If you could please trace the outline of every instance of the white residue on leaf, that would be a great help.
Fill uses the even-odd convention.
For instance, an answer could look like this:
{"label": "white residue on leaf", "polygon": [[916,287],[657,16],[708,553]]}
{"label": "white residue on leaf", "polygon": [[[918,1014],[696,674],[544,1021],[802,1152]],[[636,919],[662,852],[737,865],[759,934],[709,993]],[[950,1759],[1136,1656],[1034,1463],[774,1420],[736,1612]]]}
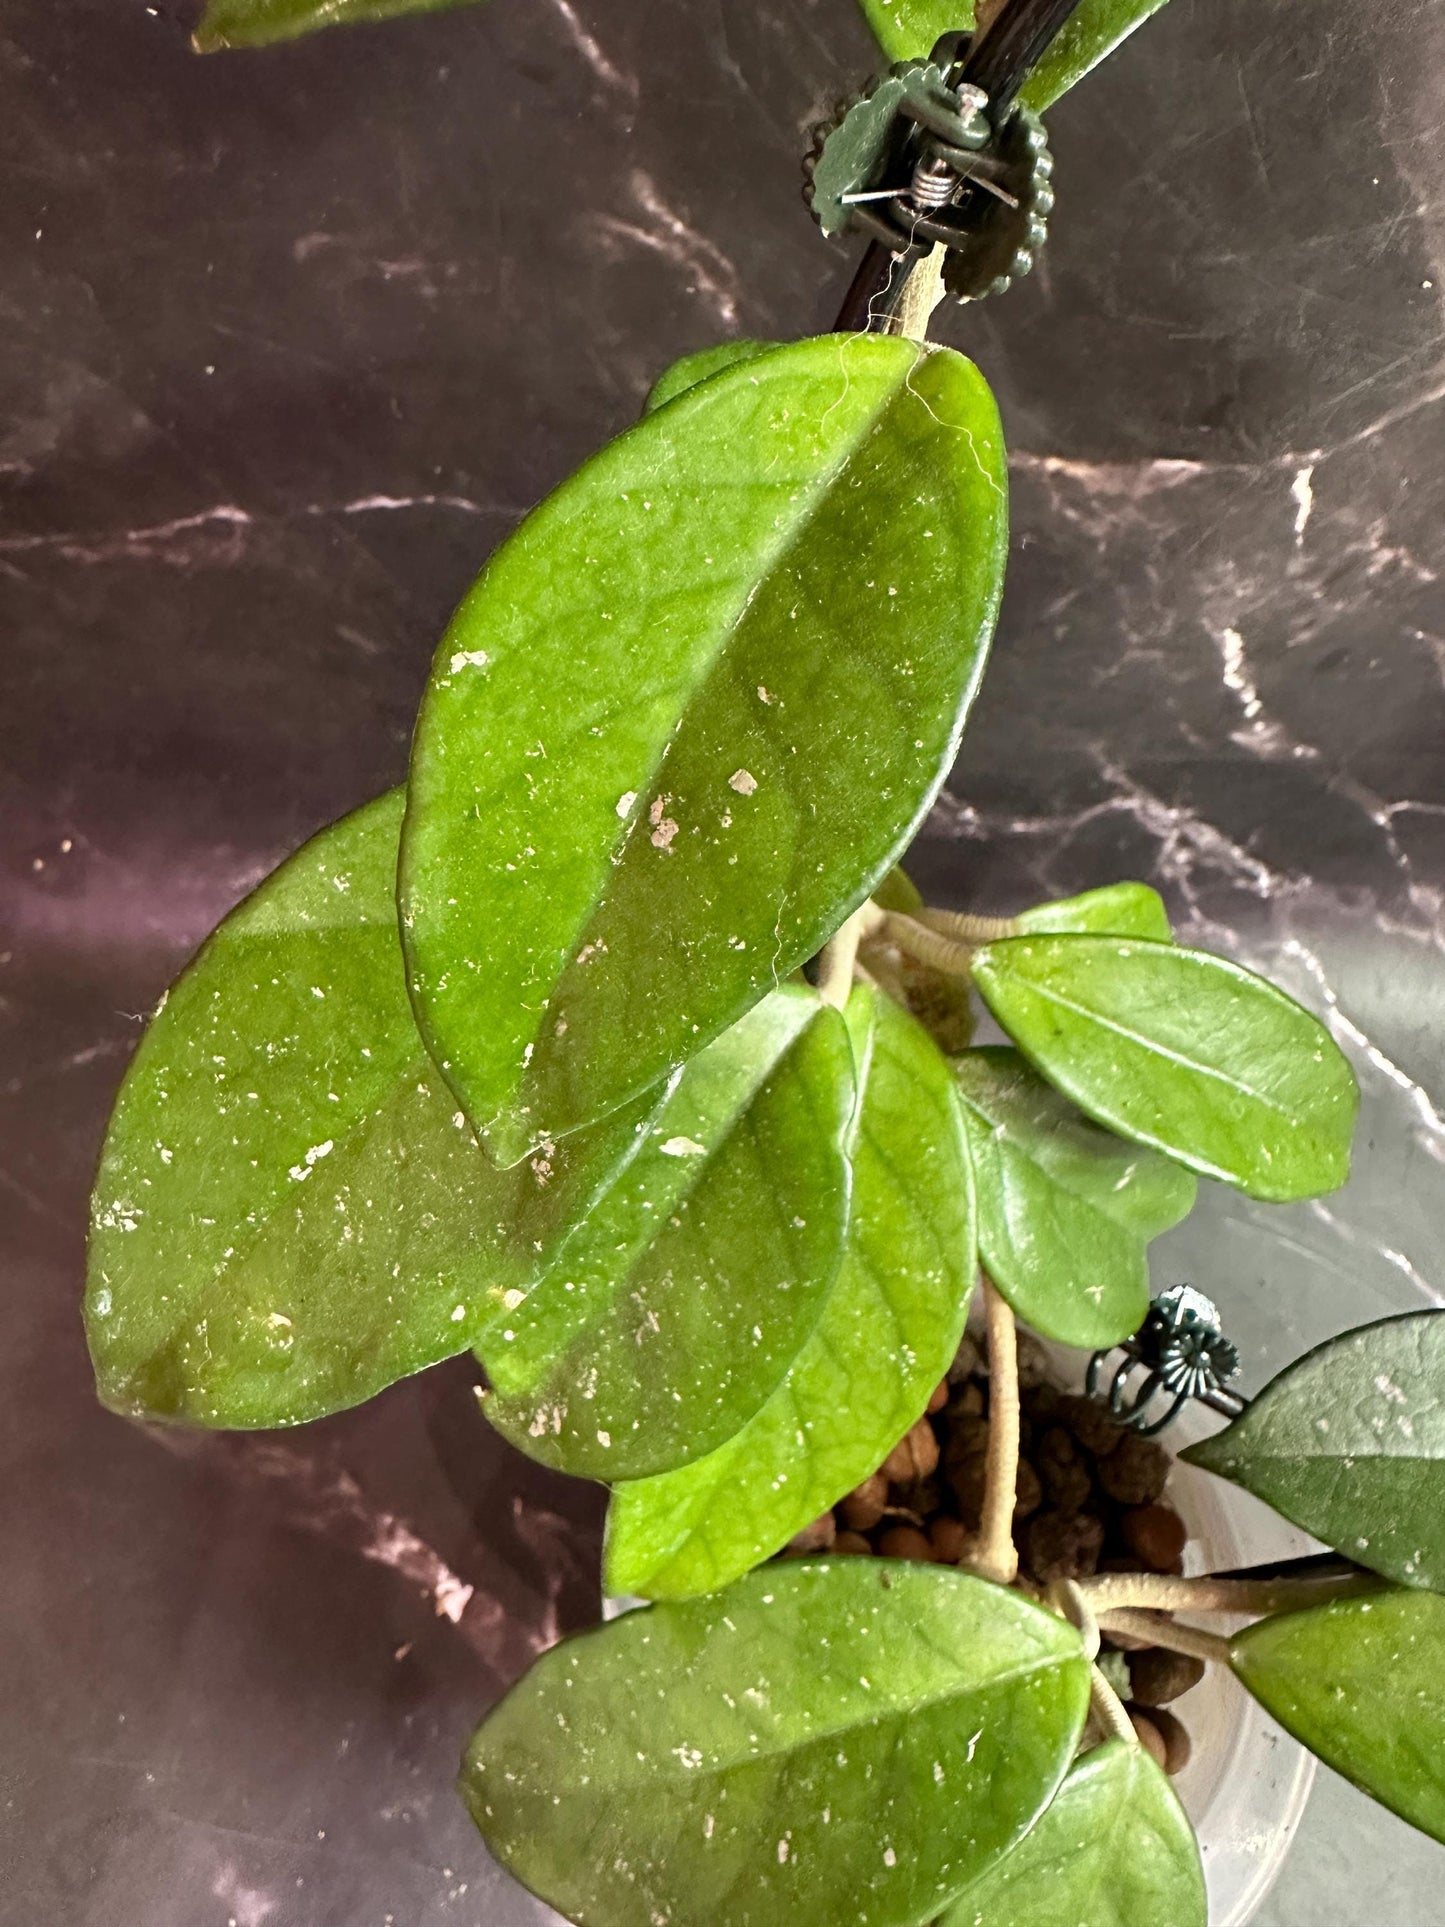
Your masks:
{"label": "white residue on leaf", "polygon": [[700,1750],[683,1744],[671,1750],[685,1768],[695,1769],[701,1766],[703,1762],[703,1756]]}
{"label": "white residue on leaf", "polygon": [[456,674],[467,666],[484,667],[489,664],[489,656],[483,648],[469,651],[457,651],[452,654],[449,665],[451,674]]}
{"label": "white residue on leaf", "polygon": [[739,768],[728,779],[729,787],[741,795],[752,795],[758,787],[757,779],[745,768]]}
{"label": "white residue on leaf", "polygon": [[628,791],[619,797],[616,806],[616,813],[619,818],[624,819],[629,815],[637,799],[637,791]]}
{"label": "white residue on leaf", "polygon": [[596,1436],[599,1444],[605,1449],[610,1449],[611,1443],[610,1433],[599,1429]]}
{"label": "white residue on leaf", "polygon": [[459,1323],[465,1319],[465,1304],[457,1304],[450,1314],[450,1322]]}
{"label": "white residue on leaf", "polygon": [[705,1146],[686,1136],[675,1136],[665,1141],[659,1148],[662,1154],[672,1157],[703,1156],[707,1155]]}
{"label": "white residue on leaf", "polygon": [[895,1851],[891,1845],[885,1848],[883,1855],[884,1865],[889,1868],[895,1867],[897,1863],[897,1857]]}
{"label": "white residue on leaf", "polygon": [[780,1864],[785,1864],[789,1858],[790,1848],[789,1840],[786,1836],[779,1840],[777,1847],[777,1857]]}

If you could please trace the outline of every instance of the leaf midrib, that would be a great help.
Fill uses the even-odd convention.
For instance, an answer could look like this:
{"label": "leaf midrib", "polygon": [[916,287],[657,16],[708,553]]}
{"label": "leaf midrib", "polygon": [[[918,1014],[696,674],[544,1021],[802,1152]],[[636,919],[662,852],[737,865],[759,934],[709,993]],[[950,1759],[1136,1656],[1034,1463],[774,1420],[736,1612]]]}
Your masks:
{"label": "leaf midrib", "polygon": [[1293,1128],[1298,1128],[1298,1121],[1292,1113],[1266,1092],[1243,1083],[1217,1067],[1194,1060],[1183,1053],[1132,1030],[1125,1024],[1071,998],[1054,988],[1024,974],[1004,968],[999,974],[1012,978],[1038,997],[1106,1030],[1146,1052],[1236,1091],[1241,1096],[1275,1113]]}

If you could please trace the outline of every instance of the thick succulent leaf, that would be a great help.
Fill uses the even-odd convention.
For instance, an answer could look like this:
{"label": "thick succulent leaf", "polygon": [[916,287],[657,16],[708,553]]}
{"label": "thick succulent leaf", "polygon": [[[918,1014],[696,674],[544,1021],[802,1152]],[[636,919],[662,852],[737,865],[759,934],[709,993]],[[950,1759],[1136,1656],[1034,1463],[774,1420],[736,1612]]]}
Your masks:
{"label": "thick succulent leaf", "polygon": [[1088,891],[1075,897],[1042,904],[1020,914],[1015,921],[1021,934],[1096,934],[1137,937],[1166,943],[1172,941],[1172,933],[1162,898],[1149,886],[1135,882],[1122,882]]}
{"label": "thick succulent leaf", "polygon": [[461,1792],[492,1852],[531,1889],[583,1927],[778,1927],[904,1927],[928,1918],[1025,1830],[1055,1791],[1077,1741],[1087,1701],[1087,1670],[1076,1634],[1061,1620],[1012,1593],[948,1569],[877,1560],[769,1566],[719,1595],[637,1611],[546,1653],[477,1732],[464,1763]]}
{"label": "thick succulent leaf", "polygon": [[946,1912],[938,1927],[1089,1927],[1207,1927],[1207,1900],[1198,1844],[1187,1818],[1164,1773],[1142,1748],[1111,1739],[1082,1757],[1071,1770],[1051,1805],[1020,1843],[988,1869]]}
{"label": "thick succulent leaf", "polygon": [[777,990],[692,1061],[653,1122],[644,1146],[567,1242],[515,1318],[482,1350],[493,1388],[485,1406],[492,1421],[526,1453],[568,1471],[603,1478],[636,1478],[670,1469],[711,1451],[743,1426],[770,1397],[812,1335],[841,1261],[850,1183],[845,1140],[856,1093],[852,1057],[844,1018],[802,985]]}
{"label": "thick succulent leaf", "polygon": [[500,1174],[483,1155],[427,1056],[410,1015],[396,925],[394,882],[403,797],[399,789],[341,821],[292,857],[220,926],[161,1005],[128,1072],[111,1122],[93,1197],[86,1321],[102,1399],[128,1413],[230,1427],[287,1425],[359,1402],[401,1376],[465,1349],[530,1285],[542,1259],[641,1140],[646,1113],[621,1112],[531,1163]]}
{"label": "thick succulent leaf", "polygon": [[324,27],[387,19],[413,13],[442,11],[463,4],[468,0],[209,0],[192,40],[196,51],[206,53],[231,48],[259,47],[295,38]]}
{"label": "thick succulent leaf", "polygon": [[1165,0],[1083,0],[1031,73],[1020,92],[1021,103],[1036,113],[1044,112],[1120,45],[1131,33],[1162,6]]}
{"label": "thick succulent leaf", "polygon": [[1445,1591],[1445,1316],[1430,1310],[1375,1323],[1326,1342],[1277,1376],[1234,1423],[1186,1451],[1185,1458],[1255,1493],[1294,1523],[1359,1563],[1410,1586]]}
{"label": "thick succulent leaf", "polygon": [[827,337],[777,349],[705,380],[608,446],[534,513],[494,558],[442,642],[417,728],[402,857],[403,930],[415,1003],[432,1053],[500,1163],[604,1113],[686,1060],[818,949],[893,863],[951,763],[992,629],[1006,546],[1002,451],[996,408],[978,371],[956,354],[886,337]]}
{"label": "thick succulent leaf", "polygon": [[1281,1201],[1320,1195],[1345,1181],[1358,1091],[1348,1063],[1321,1023],[1281,991],[1230,961],[1177,946],[1100,935],[1011,938],[980,950],[974,962],[974,979],[998,1022],[1039,1070],[1097,1121],[1131,1139],[1160,1149],[1201,1174],[1222,1179],[1258,1198]]}
{"label": "thick succulent leaf", "polygon": [[606,1581],[611,1592],[673,1598],[719,1589],[773,1552],[870,1474],[922,1411],[956,1352],[976,1271],[970,1171],[949,1066],[923,1028],[884,995],[862,984],[853,990],[847,1013],[860,1089],[849,1137],[852,1195],[843,1260],[816,1327],[774,1394],[745,1427],[717,1450],[670,1474],[625,1485],[614,1492],[608,1523]]}
{"label": "thick succulent leaf", "polygon": [[1093,1349],[1118,1344],[1141,1325],[1150,1301],[1146,1242],[1185,1217],[1195,1201],[1196,1179],[1176,1163],[1147,1148],[1127,1142],[1091,1122],[1011,1049],[990,1047],[968,1051],[954,1060],[975,1174],[981,1256],[986,1269],[1016,1313],[1037,1331],[1060,1342]]}
{"label": "thick succulent leaf", "polygon": [[644,404],[644,414],[650,413],[706,379],[739,363],[752,360],[773,350],[781,344],[748,338],[727,341],[680,358],[665,369],[650,391]]}
{"label": "thick succulent leaf", "polygon": [[[1027,79],[1020,93],[1021,102],[1037,113],[1044,112],[1165,2],[1161,0],[1083,0]],[[890,62],[927,56],[942,34],[972,28],[974,7],[963,0],[883,0],[860,0],[861,9]]]}
{"label": "thick succulent leaf", "polygon": [[1234,1636],[1231,1657],[1236,1674],[1273,1717],[1325,1763],[1413,1825],[1445,1843],[1445,1597],[1428,1591],[1388,1591],[1262,1620]]}

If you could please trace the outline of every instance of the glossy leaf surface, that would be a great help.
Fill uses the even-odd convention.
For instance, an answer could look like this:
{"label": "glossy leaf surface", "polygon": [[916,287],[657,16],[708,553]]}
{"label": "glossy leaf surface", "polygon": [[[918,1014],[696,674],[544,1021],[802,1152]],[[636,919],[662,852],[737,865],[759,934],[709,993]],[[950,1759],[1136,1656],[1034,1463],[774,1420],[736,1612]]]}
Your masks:
{"label": "glossy leaf surface", "polygon": [[1400,1816],[1443,1842],[1445,1835],[1445,1596],[1401,1589],[1262,1620],[1236,1635],[1231,1643],[1234,1671],[1272,1716],[1323,1761]]}
{"label": "glossy leaf surface", "polygon": [[1112,1739],[1083,1756],[1071,1770],[1049,1808],[1020,1843],[982,1875],[946,1912],[938,1927],[1206,1927],[1207,1903],[1199,1848],[1187,1818],[1164,1774],[1144,1750]]}
{"label": "glossy leaf surface", "polygon": [[1022,934],[1097,934],[1138,937],[1166,943],[1172,941],[1172,933],[1162,899],[1150,886],[1135,882],[1123,882],[1088,891],[1075,897],[1036,906],[1020,914],[1016,920]]}
{"label": "glossy leaf surface", "polygon": [[971,1050],[954,1060],[970,1141],[978,1202],[980,1251],[984,1265],[1013,1310],[1034,1329],[1060,1342],[1093,1349],[1114,1345],[1137,1330],[1149,1307],[1148,1241],[1186,1216],[1197,1192],[1194,1176],[1156,1152],[1121,1139],[1088,1120],[1011,1049],[991,1047]]}
{"label": "glossy leaf surface", "polygon": [[971,0],[958,0],[958,4],[950,4],[948,0],[859,0],[864,16],[890,62],[927,57],[937,40],[946,32],[972,30],[975,10]]}
{"label": "glossy leaf surface", "polygon": [[637,1611],[546,1653],[477,1732],[463,1767],[462,1795],[493,1853],[533,1891],[584,1927],[643,1927],[660,1917],[672,1927],[839,1927],[898,1927],[928,1919],[1029,1825],[1061,1780],[1082,1724],[1089,1686],[1080,1642],[1066,1623],[1012,1593],[948,1569],[861,1559],[767,1567],[719,1595]]}
{"label": "glossy leaf surface", "polygon": [[870,1474],[922,1411],[957,1351],[976,1267],[970,1171],[948,1064],[923,1029],[882,993],[859,984],[846,1011],[861,1091],[848,1138],[853,1192],[843,1260],[814,1331],[775,1393],[744,1428],[714,1452],[670,1474],[622,1486],[614,1493],[608,1521],[606,1583],[612,1593],[675,1597],[719,1589],[773,1552]]}
{"label": "glossy leaf surface", "polygon": [[1185,1451],[1188,1460],[1253,1492],[1294,1523],[1357,1562],[1407,1585],[1445,1591],[1445,1318],[1432,1310],[1379,1322],[1328,1341],[1278,1375],[1229,1427]]}
{"label": "glossy leaf surface", "polygon": [[704,380],[741,362],[752,360],[773,350],[782,344],[748,338],[723,342],[680,358],[665,369],[650,391],[644,404],[644,413],[650,413]]}
{"label": "glossy leaf surface", "polygon": [[1100,1123],[1262,1199],[1281,1201],[1319,1195],[1345,1180],[1358,1093],[1349,1065],[1321,1023],[1269,982],[1224,959],[1172,945],[1096,935],[1010,938],[981,950],[975,958],[974,979],[998,1022],[1044,1075]]}
{"label": "glossy leaf surface", "polygon": [[840,1264],[850,1189],[845,1140],[855,1092],[852,1054],[843,1017],[802,986],[774,992],[691,1063],[651,1125],[645,1144],[565,1245],[524,1306],[482,1353],[493,1387],[485,1408],[492,1421],[526,1453],[566,1470],[602,1478],[638,1478],[707,1454],[747,1423],[775,1390],[812,1334]]}
{"label": "glossy leaf surface", "polygon": [[384,20],[414,13],[448,10],[468,0],[209,0],[192,40],[196,51],[205,53],[232,48],[260,47],[289,40],[329,26]]}
{"label": "glossy leaf surface", "polygon": [[403,796],[397,790],[317,836],[225,920],[172,990],[143,1038],[113,1114],[93,1198],[86,1319],[102,1398],[124,1412],[230,1427],[289,1425],[363,1400],[395,1379],[465,1349],[533,1278],[540,1259],[641,1139],[642,1116],[624,1112],[559,1147],[547,1165],[500,1173],[485,1159],[423,1048],[408,1005],[393,898]]}
{"label": "glossy leaf surface", "polygon": [[1130,34],[1162,6],[1165,0],[1083,0],[1031,73],[1020,92],[1020,101],[1036,113],[1044,112],[1120,45]]}
{"label": "glossy leaf surface", "polygon": [[1005,555],[1003,459],[996,409],[981,376],[959,356],[884,337],[826,337],[775,350],[705,380],[608,446],[534,513],[494,558],[442,642],[417,728],[402,858],[403,929],[414,997],[432,1053],[500,1163],[602,1114],[679,1065],[818,949],[892,864],[950,765],[990,638]]}
{"label": "glossy leaf surface", "polygon": [[[1165,0],[1083,0],[1027,79],[1020,93],[1022,103],[1041,114],[1098,64],[1163,4]],[[864,14],[890,62],[928,56],[939,37],[948,32],[972,28],[974,7],[963,0],[859,0]]]}

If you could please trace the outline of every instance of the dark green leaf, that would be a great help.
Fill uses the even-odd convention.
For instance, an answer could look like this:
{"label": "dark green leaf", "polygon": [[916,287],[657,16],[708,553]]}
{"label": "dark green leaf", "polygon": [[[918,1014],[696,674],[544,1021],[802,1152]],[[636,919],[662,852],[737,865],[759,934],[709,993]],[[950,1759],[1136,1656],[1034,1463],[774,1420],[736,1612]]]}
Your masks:
{"label": "dark green leaf", "polygon": [[774,1392],[814,1330],[841,1261],[849,1184],[845,1137],[856,1091],[848,1032],[841,1015],[802,986],[775,991],[690,1063],[652,1125],[644,1146],[563,1247],[543,1280],[483,1355],[494,1388],[486,1408],[495,1425],[530,1455],[574,1473],[623,1480],[665,1471],[710,1452],[744,1425]]}
{"label": "dark green leaf", "polygon": [[1185,1458],[1254,1492],[1297,1525],[1354,1560],[1406,1585],[1445,1591],[1445,1316],[1431,1310],[1382,1321],[1328,1341],[1278,1375],[1239,1418],[1221,1432],[1188,1449]]}
{"label": "dark green leaf", "polygon": [[1188,1820],[1164,1774],[1142,1748],[1111,1739],[1077,1761],[1051,1805],[1021,1842],[983,1874],[942,1917],[942,1927],[1207,1927],[1207,1901],[1198,1845]]}
{"label": "dark green leaf", "polygon": [[1231,1644],[1234,1671],[1270,1714],[1325,1763],[1413,1825],[1445,1843],[1445,1596],[1417,1591],[1386,1591],[1267,1619],[1236,1634]]}
{"label": "dark green leaf", "polygon": [[991,634],[1006,544],[1002,449],[995,407],[981,376],[961,357],[888,337],[826,337],[775,350],[703,381],[611,444],[531,516],[492,561],[443,640],[418,724],[402,858],[403,935],[423,1030],[439,1064],[500,1163],[604,1113],[684,1061],[815,951],[888,870],[950,765]]}
{"label": "dark green leaf", "polygon": [[1138,882],[1123,882],[1089,891],[1072,898],[1039,905],[1022,913],[1016,920],[1021,934],[1094,934],[1137,937],[1167,943],[1172,940],[1172,933],[1162,899],[1151,887]]}
{"label": "dark green leaf", "polygon": [[148,1030],[118,1098],[94,1192],[86,1317],[102,1398],[124,1412],[229,1427],[289,1425],[361,1401],[397,1378],[467,1348],[531,1281],[541,1260],[640,1140],[646,1113],[623,1113],[506,1175],[487,1162],[430,1063],[410,1016],[396,927],[394,879],[403,796],[396,790],[316,837],[223,922],[173,989]]}
{"label": "dark green leaf", "polygon": [[644,414],[652,412],[709,377],[741,362],[749,361],[776,348],[781,344],[751,339],[738,339],[721,343],[683,357],[671,364],[658,379],[649,393],[644,404]]}
{"label": "dark green leaf", "polygon": [[975,1173],[981,1255],[988,1272],[1017,1314],[1033,1328],[1063,1343],[1094,1349],[1116,1344],[1139,1328],[1150,1302],[1146,1242],[1182,1219],[1193,1206],[1197,1181],[1175,1163],[1150,1150],[1124,1141],[1087,1120],[1013,1050],[992,1047],[968,1051],[955,1060]]}
{"label": "dark green leaf", "polygon": [[1083,0],[1029,76],[1019,95],[1022,105],[1042,114],[1108,55],[1164,4],[1164,0]]}
{"label": "dark green leaf", "polygon": [[743,1429],[715,1451],[680,1470],[618,1488],[609,1514],[606,1571],[610,1591],[667,1598],[718,1589],[776,1550],[871,1473],[920,1414],[955,1354],[976,1270],[968,1161],[948,1065],[923,1029],[881,993],[859,985],[846,1012],[862,1089],[850,1133],[853,1191],[843,1261],[815,1329],[774,1394]]}
{"label": "dark green leaf", "polygon": [[1023,1832],[1056,1789],[1077,1741],[1087,1702],[1087,1666],[1071,1628],[1017,1595],[945,1568],[846,1560],[766,1567],[719,1595],[637,1611],[546,1653],[477,1732],[463,1766],[462,1795],[493,1853],[533,1891],[584,1927],[775,1927],[903,1927],[927,1918]]}
{"label": "dark green leaf", "polygon": [[[1163,4],[1163,0],[1083,0],[1024,84],[1019,100],[1038,114],[1046,110]],[[941,34],[972,27],[974,8],[963,0],[883,0],[859,0],[865,16],[890,62],[928,56]]]}
{"label": "dark green leaf", "polygon": [[231,48],[259,47],[291,39],[328,26],[389,19],[412,13],[447,10],[467,0],[210,0],[192,39],[196,51],[206,53]]}
{"label": "dark green leaf", "polygon": [[1264,1200],[1286,1201],[1325,1193],[1345,1181],[1358,1093],[1349,1065],[1321,1023],[1267,981],[1221,958],[1171,945],[1098,936],[1010,938],[981,950],[975,958],[974,979],[997,1020],[1041,1072],[1098,1122]]}

